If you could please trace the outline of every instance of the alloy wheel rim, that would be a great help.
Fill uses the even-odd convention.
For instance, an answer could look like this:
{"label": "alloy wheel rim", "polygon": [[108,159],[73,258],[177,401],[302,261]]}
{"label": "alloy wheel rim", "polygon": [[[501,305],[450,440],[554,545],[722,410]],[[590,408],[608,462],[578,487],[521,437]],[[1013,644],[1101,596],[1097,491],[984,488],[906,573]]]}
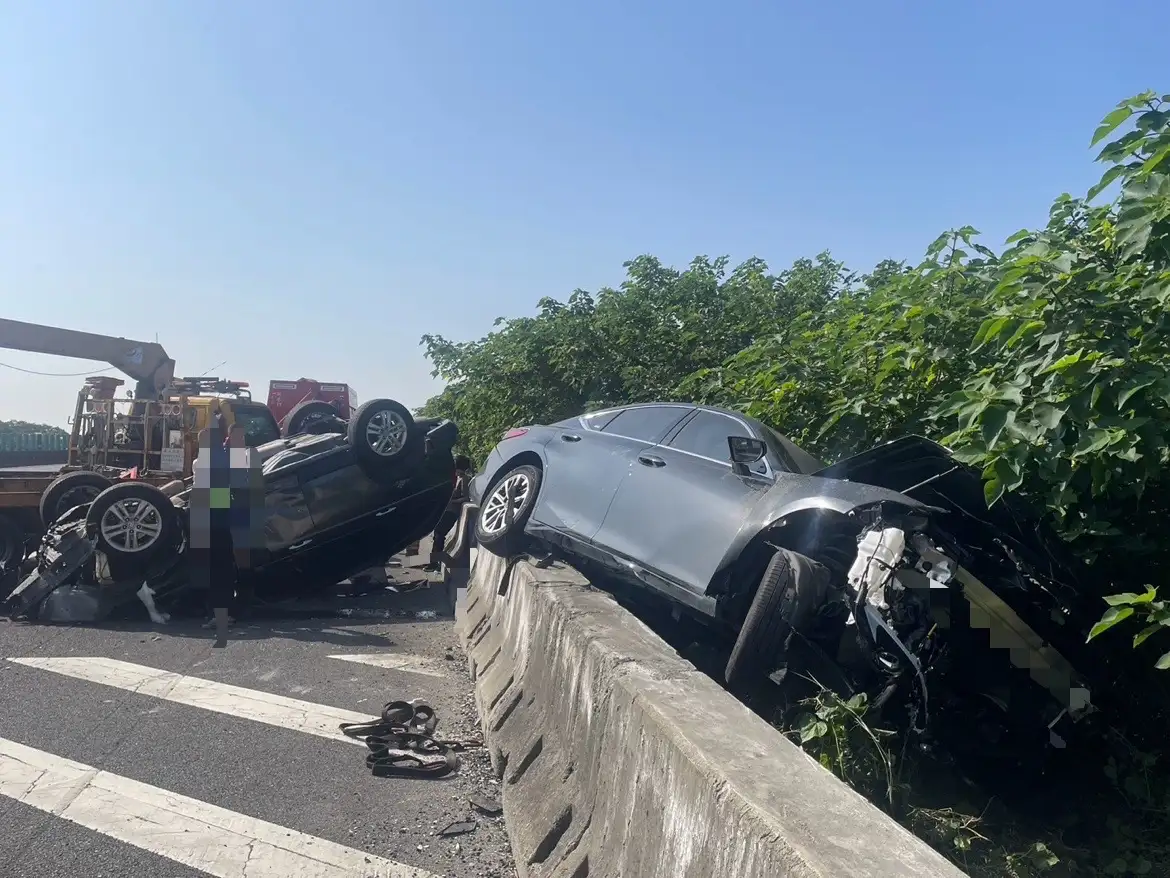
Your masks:
{"label": "alloy wheel rim", "polygon": [[163,528],[162,514],[156,506],[148,501],[136,498],[116,501],[103,513],[100,524],[100,531],[104,540],[110,545],[124,553],[132,554],[144,551],[154,545],[161,536]]}
{"label": "alloy wheel rim", "polygon": [[398,453],[405,444],[407,433],[407,428],[404,420],[400,414],[391,410],[384,410],[376,413],[370,418],[366,428],[366,439],[369,446],[378,456],[389,457]]}
{"label": "alloy wheel rim", "polygon": [[484,532],[493,535],[501,532],[511,525],[528,498],[531,488],[531,481],[525,473],[515,473],[508,477],[495,488],[485,504],[481,518],[481,525]]}

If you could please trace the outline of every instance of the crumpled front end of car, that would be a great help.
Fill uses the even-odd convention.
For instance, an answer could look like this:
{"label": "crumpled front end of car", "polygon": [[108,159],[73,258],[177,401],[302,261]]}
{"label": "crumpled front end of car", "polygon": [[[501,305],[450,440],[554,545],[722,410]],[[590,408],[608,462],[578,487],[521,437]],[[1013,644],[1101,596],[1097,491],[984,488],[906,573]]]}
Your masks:
{"label": "crumpled front end of car", "polygon": [[188,592],[191,586],[181,545],[176,552],[163,553],[144,571],[125,576],[112,566],[109,558],[99,550],[96,535],[85,525],[86,506],[72,510],[47,529],[35,553],[35,566],[5,600],[2,611],[12,619],[52,623],[93,623],[120,617],[129,611],[137,613],[144,604],[152,617]]}
{"label": "crumpled front end of car", "polygon": [[[977,730],[986,744],[997,748],[1005,738],[1064,749],[1106,723],[1135,724],[1124,692],[1139,691],[1131,656],[1085,641],[1111,589],[1098,572],[1081,563],[1031,508],[1013,495],[987,507],[980,473],[955,459],[947,449],[923,437],[907,436],[846,459],[813,474],[841,516],[835,529],[816,531],[814,545],[801,549],[832,568],[836,592],[822,614],[833,621],[815,632],[820,648],[881,706],[908,705],[908,723],[915,728],[953,724],[965,731]],[[874,488],[893,493],[884,499],[873,495]]]}
{"label": "crumpled front end of car", "polygon": [[932,697],[935,691],[983,706],[990,714],[985,718],[1003,734],[1018,734],[1063,750],[1079,723],[1095,711],[1088,680],[1056,646],[971,569],[972,558],[995,547],[961,542],[946,532],[934,514],[913,513],[881,504],[856,512],[862,523],[856,555],[844,581],[843,597],[847,605],[846,631],[853,634],[860,658],[882,695],[888,698],[904,681],[912,728],[924,732],[934,713],[950,710]]}

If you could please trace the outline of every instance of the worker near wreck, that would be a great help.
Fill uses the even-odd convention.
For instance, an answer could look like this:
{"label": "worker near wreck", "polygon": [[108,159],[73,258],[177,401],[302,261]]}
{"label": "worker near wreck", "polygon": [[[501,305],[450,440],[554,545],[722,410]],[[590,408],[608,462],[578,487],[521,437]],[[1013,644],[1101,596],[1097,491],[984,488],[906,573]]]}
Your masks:
{"label": "worker near wreck", "polygon": [[459,519],[462,507],[468,498],[468,487],[473,475],[471,459],[461,453],[454,458],[455,468],[455,478],[451,497],[432,534],[432,547],[427,570],[438,571],[444,556],[445,542],[448,535]]}
{"label": "worker near wreck", "polygon": [[246,444],[243,428],[236,424],[226,433],[219,419],[199,433],[199,453],[194,464],[194,483],[191,498],[191,522],[190,567],[194,586],[208,596],[216,634],[215,648],[225,648],[233,607],[239,607],[238,598],[246,596],[246,582],[241,589],[241,572],[245,580],[251,569],[254,553],[262,546],[264,498],[263,477],[258,458]]}

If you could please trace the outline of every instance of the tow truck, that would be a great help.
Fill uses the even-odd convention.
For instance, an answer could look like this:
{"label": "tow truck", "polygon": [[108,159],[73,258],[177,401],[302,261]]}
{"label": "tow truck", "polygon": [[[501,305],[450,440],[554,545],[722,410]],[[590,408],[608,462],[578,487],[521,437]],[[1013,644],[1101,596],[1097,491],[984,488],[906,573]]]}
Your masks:
{"label": "tow truck", "polygon": [[0,318],[0,348],[107,362],[137,382],[123,399],[117,395],[125,381],[111,376],[88,377],[79,392],[72,418],[67,461],[61,469],[49,472],[26,470],[0,472],[0,568],[11,569],[22,562],[25,544],[71,507],[88,502],[116,481],[133,478],[161,486],[190,477],[197,452],[199,431],[219,419],[225,427],[242,423],[248,445],[258,445],[281,437],[278,423],[264,404],[253,402],[247,384],[204,376],[175,379],[175,362],[158,343],[138,341]]}

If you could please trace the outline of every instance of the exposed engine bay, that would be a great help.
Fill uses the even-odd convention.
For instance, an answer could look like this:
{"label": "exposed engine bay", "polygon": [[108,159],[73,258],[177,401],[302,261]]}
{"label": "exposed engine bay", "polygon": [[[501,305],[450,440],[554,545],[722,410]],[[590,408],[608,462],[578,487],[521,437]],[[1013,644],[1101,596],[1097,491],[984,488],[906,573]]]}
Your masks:
{"label": "exposed engine bay", "polygon": [[130,571],[119,570],[115,561],[99,549],[96,538],[87,530],[84,520],[85,507],[78,507],[65,515],[46,532],[35,553],[33,571],[9,594],[3,608],[11,617],[56,623],[87,623],[101,621],[117,615],[129,605],[143,605],[153,623],[164,624],[170,616],[159,609],[154,601],[164,602],[173,610],[191,590],[191,581],[184,563],[185,533],[181,530],[171,551],[159,553],[148,566]]}
{"label": "exposed engine bay", "polygon": [[1064,749],[1070,726],[1094,712],[1088,684],[1072,664],[963,564],[965,553],[929,531],[929,518],[880,507],[864,512],[867,521],[859,538],[856,557],[848,572],[842,597],[846,604],[843,633],[861,647],[856,655],[847,648],[838,653],[852,667],[863,657],[867,666],[861,677],[877,690],[875,706],[882,707],[897,691],[905,692],[911,731],[926,732],[933,708],[931,694],[936,685],[971,697],[999,711],[1007,726],[1018,731],[1047,729],[1048,745]]}
{"label": "exposed engine bay", "polygon": [[1009,738],[1035,753],[1036,746],[1064,749],[1104,722],[1126,722],[1134,673],[1132,653],[1085,641],[1103,609],[1109,585],[1091,581],[1089,571],[1013,497],[987,508],[978,474],[958,463],[936,444],[911,436],[841,462],[818,474],[881,486],[902,493],[911,503],[884,502],[853,510],[847,527],[807,548],[830,567],[832,585],[815,617],[797,630],[844,673],[848,691],[866,691],[875,709],[903,712],[902,725],[921,735],[947,722],[980,734],[985,743],[1003,746]]}

